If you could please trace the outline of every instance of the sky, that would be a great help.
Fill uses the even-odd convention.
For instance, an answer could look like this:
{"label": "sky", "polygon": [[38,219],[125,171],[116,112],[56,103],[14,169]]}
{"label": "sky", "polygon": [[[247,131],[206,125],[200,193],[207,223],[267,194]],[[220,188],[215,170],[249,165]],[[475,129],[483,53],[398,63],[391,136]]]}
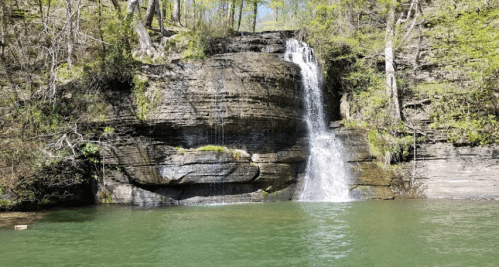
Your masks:
{"label": "sky", "polygon": [[271,14],[272,12],[271,8],[268,7],[264,5],[260,5],[258,8],[258,16],[260,19],[264,17],[267,13]]}

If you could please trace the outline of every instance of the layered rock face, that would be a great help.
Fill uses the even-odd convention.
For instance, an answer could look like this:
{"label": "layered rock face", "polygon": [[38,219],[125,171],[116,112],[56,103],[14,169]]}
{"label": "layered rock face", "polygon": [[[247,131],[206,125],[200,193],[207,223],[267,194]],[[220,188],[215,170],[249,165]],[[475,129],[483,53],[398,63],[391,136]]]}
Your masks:
{"label": "layered rock face", "polygon": [[275,32],[271,33],[248,34],[223,40],[216,46],[219,53],[207,59],[193,62],[143,66],[140,75],[147,80],[145,95],[152,102],[156,101],[143,120],[137,119],[137,113],[141,111],[133,92],[128,88],[115,88],[107,94],[112,108],[108,114],[106,123],[117,129],[115,136],[101,147],[103,161],[103,179],[99,182],[97,196],[99,202],[104,202],[143,205],[155,205],[264,201],[267,197],[291,199],[295,191],[296,183],[304,170],[304,164],[308,153],[306,149],[306,128],[303,121],[299,67],[283,59],[286,39],[292,36],[290,32]]}
{"label": "layered rock face", "polygon": [[481,147],[457,146],[447,143],[423,144],[417,145],[415,157],[413,150],[409,162],[401,162],[397,168],[389,169],[376,161],[369,153],[369,148],[365,135],[359,131],[343,129],[337,129],[336,134],[342,141],[345,148],[345,156],[346,166],[351,177],[350,188],[352,197],[359,199],[405,199],[409,198],[452,199],[499,199],[499,145],[489,145]]}
{"label": "layered rock face", "polygon": [[[480,147],[456,147],[451,144],[441,143],[435,144],[425,144],[419,145],[416,154],[416,160],[403,164],[403,177],[407,179],[412,178],[425,197],[430,198],[465,199],[499,199],[499,145],[491,145]],[[398,190],[402,196],[408,192],[403,187]]]}

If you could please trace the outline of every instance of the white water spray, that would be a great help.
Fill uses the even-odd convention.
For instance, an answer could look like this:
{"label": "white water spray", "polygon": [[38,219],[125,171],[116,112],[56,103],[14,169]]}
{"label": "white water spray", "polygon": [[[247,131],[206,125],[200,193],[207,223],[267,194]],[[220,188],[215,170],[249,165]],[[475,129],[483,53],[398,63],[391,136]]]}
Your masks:
{"label": "white water spray", "polygon": [[319,76],[319,68],[313,50],[306,44],[293,39],[289,39],[286,44],[286,48],[285,59],[299,65],[301,69],[302,80],[302,84],[304,92],[306,112],[305,116],[308,132],[311,153],[308,159],[304,187],[299,199],[300,201],[323,202],[340,202],[349,200],[348,187],[348,178],[341,155],[342,147],[340,142],[332,132],[328,132],[323,111],[321,87]]}

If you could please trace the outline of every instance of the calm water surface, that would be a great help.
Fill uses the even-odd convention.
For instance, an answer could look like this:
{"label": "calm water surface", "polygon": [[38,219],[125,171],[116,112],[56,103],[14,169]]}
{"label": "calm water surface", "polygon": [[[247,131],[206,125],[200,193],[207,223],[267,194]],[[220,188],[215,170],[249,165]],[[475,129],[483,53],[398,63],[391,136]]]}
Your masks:
{"label": "calm water surface", "polygon": [[412,200],[408,201],[363,201],[344,203],[275,203],[145,209],[105,205],[44,212],[44,219],[32,224],[27,231],[13,231],[11,227],[0,228],[0,266],[499,266],[499,202],[489,201],[442,201]]}

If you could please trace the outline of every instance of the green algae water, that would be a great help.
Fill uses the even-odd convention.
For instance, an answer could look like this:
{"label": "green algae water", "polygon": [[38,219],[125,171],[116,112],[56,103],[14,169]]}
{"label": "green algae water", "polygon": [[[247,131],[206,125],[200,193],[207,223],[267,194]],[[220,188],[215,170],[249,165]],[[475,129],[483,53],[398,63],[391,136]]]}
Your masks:
{"label": "green algae water", "polygon": [[44,218],[31,224],[27,231],[14,231],[12,225],[0,227],[0,266],[497,266],[499,262],[499,201],[445,201],[411,200],[407,201],[362,201],[342,203],[301,203],[297,202],[141,209],[129,207],[106,205],[41,212]]}

